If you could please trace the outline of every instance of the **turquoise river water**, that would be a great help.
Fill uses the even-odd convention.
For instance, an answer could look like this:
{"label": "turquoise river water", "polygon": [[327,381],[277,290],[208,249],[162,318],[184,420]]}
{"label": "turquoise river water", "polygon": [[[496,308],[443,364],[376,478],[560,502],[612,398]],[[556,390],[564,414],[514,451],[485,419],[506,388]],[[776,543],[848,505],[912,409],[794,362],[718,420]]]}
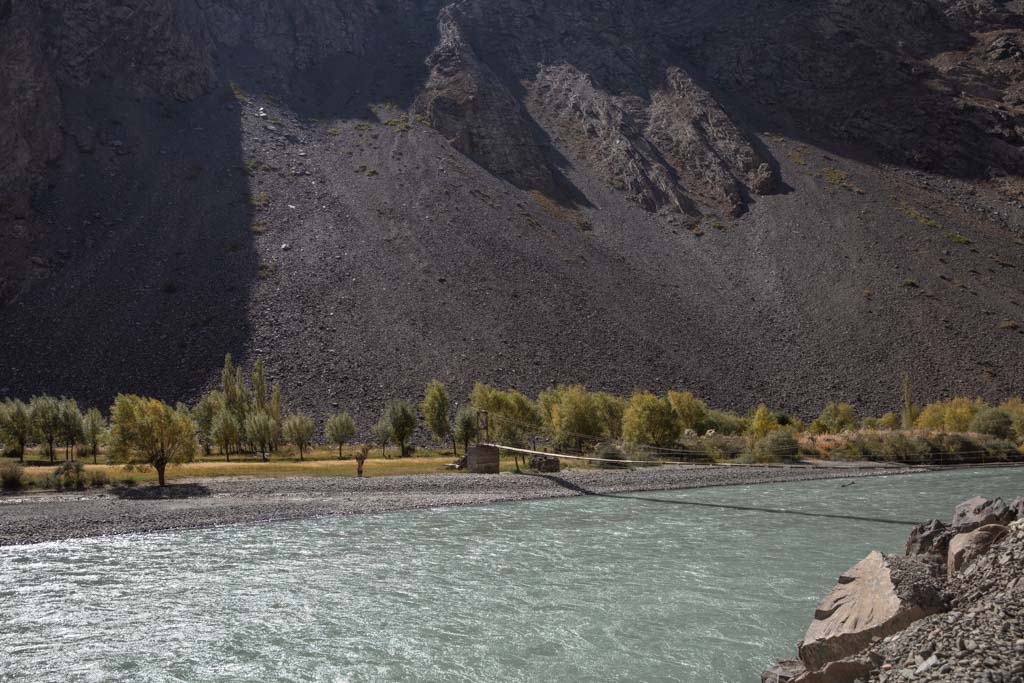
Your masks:
{"label": "turquoise river water", "polygon": [[949,518],[953,505],[974,494],[1013,496],[1024,493],[1024,468],[859,479],[579,498],[59,542],[0,549],[0,681],[556,681],[752,681],[777,656],[792,655],[816,604],[842,572],[874,548],[897,552],[913,522],[933,517]]}

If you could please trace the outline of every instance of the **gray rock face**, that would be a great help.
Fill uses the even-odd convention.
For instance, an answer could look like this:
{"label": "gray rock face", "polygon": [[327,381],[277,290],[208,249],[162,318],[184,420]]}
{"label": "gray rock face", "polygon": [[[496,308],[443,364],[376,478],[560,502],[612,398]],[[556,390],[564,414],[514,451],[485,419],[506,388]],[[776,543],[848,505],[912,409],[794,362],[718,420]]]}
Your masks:
{"label": "gray rock face", "polygon": [[1000,524],[988,524],[972,531],[958,534],[949,542],[948,565],[948,575],[952,576],[963,569],[976,559],[987,553],[990,547],[1005,536],[1008,532],[1008,527]]}
{"label": "gray rock face", "polygon": [[910,573],[895,571],[892,561],[876,551],[842,575],[837,584],[818,606],[813,620],[798,648],[799,656],[809,670],[816,671],[835,661],[843,659],[861,651],[875,639],[896,633],[915,621],[940,610],[942,602],[937,587],[923,582],[910,586]]}
{"label": "gray rock face", "polygon": [[1005,525],[1014,520],[1016,515],[1000,497],[992,500],[979,496],[962,503],[955,508],[951,527],[958,533],[970,532],[983,526],[992,524]]}
{"label": "gray rock face", "polygon": [[909,556],[922,555],[936,555],[944,564],[950,539],[955,534],[941,520],[932,520],[913,528],[905,544],[904,553]]}

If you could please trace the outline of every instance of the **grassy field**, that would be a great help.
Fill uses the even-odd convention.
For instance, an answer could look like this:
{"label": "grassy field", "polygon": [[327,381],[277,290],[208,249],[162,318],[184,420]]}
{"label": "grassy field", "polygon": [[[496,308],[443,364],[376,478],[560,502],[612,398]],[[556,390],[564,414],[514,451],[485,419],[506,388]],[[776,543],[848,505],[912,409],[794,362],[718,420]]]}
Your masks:
{"label": "grassy field", "polygon": [[[356,462],[352,459],[355,449],[346,449],[344,461],[338,459],[336,450],[318,449],[306,453],[304,461],[300,461],[296,452],[283,449],[281,453],[271,455],[269,462],[263,462],[257,455],[232,455],[229,463],[223,456],[198,456],[194,462],[169,466],[167,472],[167,481],[201,477],[255,477],[274,478],[296,476],[323,477],[356,477]],[[397,449],[389,449],[385,458],[378,447],[364,465],[364,477],[371,477],[451,472],[444,466],[457,458],[449,451],[418,448],[413,457],[399,458]],[[148,467],[136,467],[129,470],[122,465],[104,464],[105,457],[101,452],[98,464],[94,465],[91,458],[79,458],[84,465],[86,472],[103,472],[109,479],[111,484],[155,482],[157,478],[156,471]],[[64,458],[63,451],[58,451],[53,465],[37,450],[26,453],[24,468],[24,480],[27,486],[40,487]],[[503,472],[515,472],[514,459],[510,457],[502,457],[501,468]],[[15,463],[14,459],[0,458]]]}

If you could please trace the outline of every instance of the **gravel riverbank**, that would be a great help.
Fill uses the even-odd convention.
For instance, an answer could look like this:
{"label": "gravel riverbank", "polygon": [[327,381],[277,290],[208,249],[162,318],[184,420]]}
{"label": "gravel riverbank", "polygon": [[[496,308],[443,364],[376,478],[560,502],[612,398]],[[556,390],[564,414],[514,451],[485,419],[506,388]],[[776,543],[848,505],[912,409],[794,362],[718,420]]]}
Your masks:
{"label": "gravel riverbank", "polygon": [[360,514],[584,495],[604,495],[617,493],[899,474],[915,470],[841,467],[808,469],[784,468],[667,467],[643,470],[573,470],[554,475],[490,475],[446,474],[366,478],[228,478],[183,480],[161,490],[153,484],[134,488],[65,493],[38,493],[0,496],[0,546],[32,543],[84,537],[294,519],[330,515]]}

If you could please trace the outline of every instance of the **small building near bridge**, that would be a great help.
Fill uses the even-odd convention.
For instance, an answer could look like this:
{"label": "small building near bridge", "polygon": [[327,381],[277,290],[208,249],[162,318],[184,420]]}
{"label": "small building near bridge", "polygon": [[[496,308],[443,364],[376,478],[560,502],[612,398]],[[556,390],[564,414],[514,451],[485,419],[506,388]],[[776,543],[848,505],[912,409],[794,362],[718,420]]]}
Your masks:
{"label": "small building near bridge", "polygon": [[493,446],[487,446],[477,445],[469,448],[466,458],[466,464],[468,472],[476,474],[498,474],[500,471],[500,460],[499,449]]}

